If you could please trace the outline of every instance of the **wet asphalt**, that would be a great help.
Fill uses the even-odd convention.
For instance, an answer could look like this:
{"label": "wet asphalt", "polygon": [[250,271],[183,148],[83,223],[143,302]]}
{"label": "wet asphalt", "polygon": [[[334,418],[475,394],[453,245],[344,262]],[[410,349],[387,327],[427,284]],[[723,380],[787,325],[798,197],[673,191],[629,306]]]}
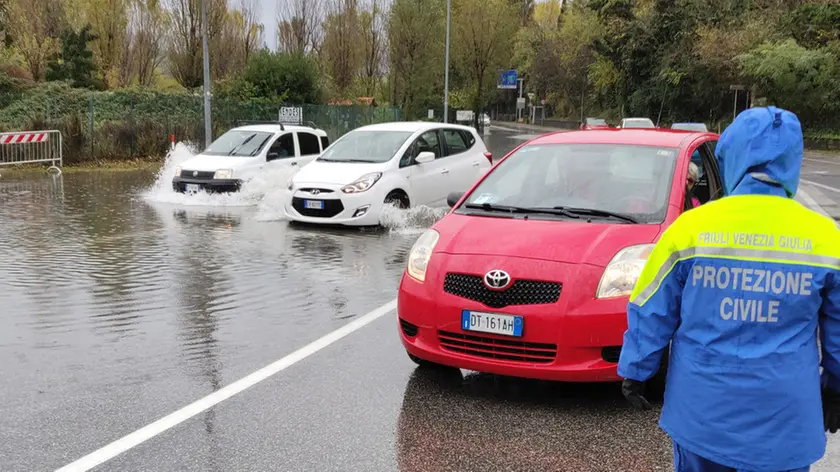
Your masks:
{"label": "wet asphalt", "polygon": [[[332,230],[292,226],[283,221],[265,221],[258,207],[189,207],[151,202],[142,197],[156,177],[151,172],[95,172],[0,180],[0,421],[0,471],[53,471],[143,427],[283,357],[394,299],[407,252],[422,229],[433,223],[436,215],[414,215],[401,225],[380,231]],[[671,446],[657,426],[658,413],[629,410],[615,384],[562,384],[509,379],[467,372],[418,369],[405,355],[396,332],[396,315],[392,312],[271,377],[98,466],[95,470],[262,471],[651,471],[671,469]],[[803,168],[803,189],[830,213],[840,200],[840,158],[816,154]],[[539,131],[495,127],[484,141],[498,157]],[[838,470],[832,454],[819,470]]]}

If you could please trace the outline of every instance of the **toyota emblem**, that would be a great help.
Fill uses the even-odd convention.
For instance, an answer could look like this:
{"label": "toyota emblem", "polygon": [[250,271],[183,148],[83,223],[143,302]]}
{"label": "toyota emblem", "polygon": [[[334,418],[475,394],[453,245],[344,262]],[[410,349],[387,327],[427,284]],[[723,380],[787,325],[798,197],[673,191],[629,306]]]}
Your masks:
{"label": "toyota emblem", "polygon": [[317,195],[320,194],[320,190],[318,189],[313,189],[309,192],[313,195]]}
{"label": "toyota emblem", "polygon": [[502,270],[492,270],[486,273],[483,279],[486,287],[492,290],[499,291],[507,289],[511,283],[511,278],[509,274]]}
{"label": "toyota emblem", "polygon": [[194,176],[192,177],[197,177],[198,175],[198,171],[194,171],[192,175]]}

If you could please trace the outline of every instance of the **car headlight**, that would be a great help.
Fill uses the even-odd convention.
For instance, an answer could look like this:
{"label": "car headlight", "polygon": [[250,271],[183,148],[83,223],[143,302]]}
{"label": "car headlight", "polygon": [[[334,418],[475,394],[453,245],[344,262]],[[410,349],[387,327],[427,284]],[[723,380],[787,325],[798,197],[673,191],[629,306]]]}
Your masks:
{"label": "car headlight", "polygon": [[175,177],[180,177],[181,173],[182,170],[180,166],[179,166],[175,168]]}
{"label": "car headlight", "polygon": [[648,258],[654,248],[654,244],[641,244],[627,247],[619,251],[612,259],[605,269],[597,289],[596,298],[602,299],[629,296],[632,292]]}
{"label": "car headlight", "polygon": [[214,175],[213,179],[232,179],[233,177],[233,170],[231,169],[224,169],[220,170],[217,170]]}
{"label": "car headlight", "polygon": [[410,277],[420,282],[424,282],[428,264],[435,246],[438,242],[439,236],[438,232],[430,229],[423,233],[414,244],[409,254],[407,265],[407,272]]}
{"label": "car headlight", "polygon": [[381,172],[375,172],[364,175],[352,183],[341,188],[343,193],[357,193],[366,191],[370,188],[381,178],[382,174]]}

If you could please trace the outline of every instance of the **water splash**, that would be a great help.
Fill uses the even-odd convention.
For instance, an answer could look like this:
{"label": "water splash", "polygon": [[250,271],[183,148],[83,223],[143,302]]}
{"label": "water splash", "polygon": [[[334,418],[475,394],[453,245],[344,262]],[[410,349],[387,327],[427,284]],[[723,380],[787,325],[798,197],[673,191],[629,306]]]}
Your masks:
{"label": "water splash", "polygon": [[402,234],[420,234],[442,218],[447,212],[449,208],[436,208],[425,206],[420,206],[404,210],[389,205],[384,207],[380,217],[380,224],[393,233]]}
{"label": "water splash", "polygon": [[288,193],[285,187],[289,179],[297,170],[290,167],[283,167],[273,168],[255,176],[244,183],[239,192],[227,194],[214,194],[203,192],[192,194],[179,193],[173,190],[171,182],[175,172],[175,168],[196,155],[197,150],[187,144],[179,143],[167,154],[165,163],[159,172],[154,184],[143,196],[147,201],[159,203],[167,203],[188,206],[255,206],[267,201],[272,203],[271,208],[275,208],[275,201],[280,203],[276,208],[282,211],[282,200]]}

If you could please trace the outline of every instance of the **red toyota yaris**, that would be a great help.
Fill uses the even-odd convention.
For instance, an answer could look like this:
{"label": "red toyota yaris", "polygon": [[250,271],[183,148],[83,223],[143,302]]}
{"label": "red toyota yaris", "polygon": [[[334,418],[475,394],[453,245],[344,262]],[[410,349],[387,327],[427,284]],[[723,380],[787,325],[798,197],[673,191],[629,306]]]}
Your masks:
{"label": "red toyota yaris", "polygon": [[[503,158],[468,193],[450,195],[451,212],[415,241],[398,293],[399,332],[405,349],[415,362],[442,365],[495,374],[551,380],[590,382],[619,380],[616,368],[627,324],[626,311],[629,296],[653,244],[669,224],[692,205],[691,193],[703,204],[723,194],[714,152],[717,134],[667,130],[610,129],[549,134],[527,142]],[[687,182],[687,171],[692,155],[700,168],[700,182]]]}

